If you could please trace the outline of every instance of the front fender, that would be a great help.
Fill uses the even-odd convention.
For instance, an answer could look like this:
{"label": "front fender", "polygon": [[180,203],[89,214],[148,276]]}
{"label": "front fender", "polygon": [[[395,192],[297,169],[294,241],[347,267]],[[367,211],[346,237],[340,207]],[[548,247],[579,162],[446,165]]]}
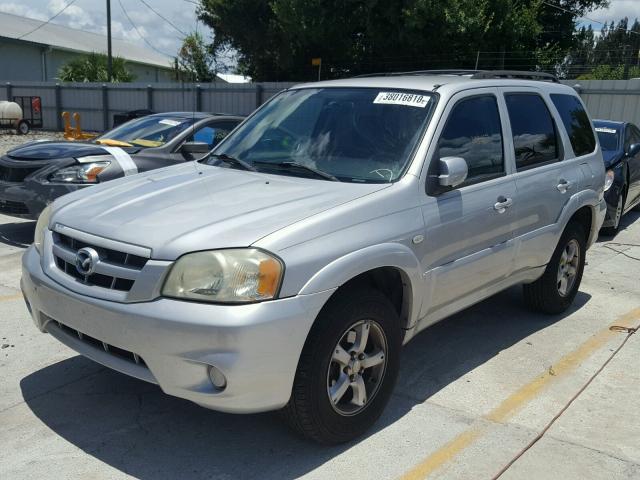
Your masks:
{"label": "front fender", "polygon": [[374,269],[384,267],[392,267],[399,270],[404,282],[409,284],[405,286],[405,292],[409,291],[411,303],[407,312],[408,326],[412,326],[415,322],[421,306],[423,287],[423,279],[419,261],[411,249],[401,243],[384,243],[357,250],[336,259],[314,274],[300,290],[299,294],[310,294],[336,288],[361,274]]}

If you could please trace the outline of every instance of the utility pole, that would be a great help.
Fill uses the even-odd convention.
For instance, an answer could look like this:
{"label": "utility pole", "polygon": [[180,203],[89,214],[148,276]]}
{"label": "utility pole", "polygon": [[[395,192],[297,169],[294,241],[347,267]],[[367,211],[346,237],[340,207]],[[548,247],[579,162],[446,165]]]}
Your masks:
{"label": "utility pole", "polygon": [[112,71],[112,49],[111,26],[111,11],[110,0],[106,0],[107,24],[107,39],[108,43],[107,62],[108,81],[111,82],[113,78]]}

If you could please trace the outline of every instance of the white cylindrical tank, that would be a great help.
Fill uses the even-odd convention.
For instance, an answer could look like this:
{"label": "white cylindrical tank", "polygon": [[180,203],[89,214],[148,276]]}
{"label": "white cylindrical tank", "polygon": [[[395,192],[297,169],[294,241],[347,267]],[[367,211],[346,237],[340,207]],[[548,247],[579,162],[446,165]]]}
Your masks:
{"label": "white cylindrical tank", "polygon": [[23,113],[21,108],[18,104],[14,102],[4,101],[0,101],[0,120],[13,120],[17,121],[23,118]]}

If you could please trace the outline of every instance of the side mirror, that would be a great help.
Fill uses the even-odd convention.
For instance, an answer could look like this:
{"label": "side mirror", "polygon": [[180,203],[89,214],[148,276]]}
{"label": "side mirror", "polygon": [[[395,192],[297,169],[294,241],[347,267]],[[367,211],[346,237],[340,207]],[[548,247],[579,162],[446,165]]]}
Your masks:
{"label": "side mirror", "polygon": [[629,149],[627,153],[628,156],[632,157],[640,153],[640,143],[637,143],[630,145]]}
{"label": "side mirror", "polygon": [[468,173],[468,167],[466,161],[460,157],[442,157],[439,162],[439,172],[438,181],[440,186],[447,187],[454,187],[461,184],[466,180]]}
{"label": "side mirror", "polygon": [[194,142],[186,142],[181,146],[180,151],[182,153],[193,154],[197,154],[208,153],[210,149],[208,143],[192,141]]}

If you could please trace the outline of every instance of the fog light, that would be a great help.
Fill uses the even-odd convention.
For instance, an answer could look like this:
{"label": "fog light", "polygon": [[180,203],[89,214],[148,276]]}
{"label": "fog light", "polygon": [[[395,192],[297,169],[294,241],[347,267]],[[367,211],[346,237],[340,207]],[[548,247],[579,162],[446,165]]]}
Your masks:
{"label": "fog light", "polygon": [[216,388],[220,390],[224,389],[226,387],[227,383],[226,377],[224,375],[219,369],[214,366],[210,366],[208,371],[209,377],[211,381]]}

